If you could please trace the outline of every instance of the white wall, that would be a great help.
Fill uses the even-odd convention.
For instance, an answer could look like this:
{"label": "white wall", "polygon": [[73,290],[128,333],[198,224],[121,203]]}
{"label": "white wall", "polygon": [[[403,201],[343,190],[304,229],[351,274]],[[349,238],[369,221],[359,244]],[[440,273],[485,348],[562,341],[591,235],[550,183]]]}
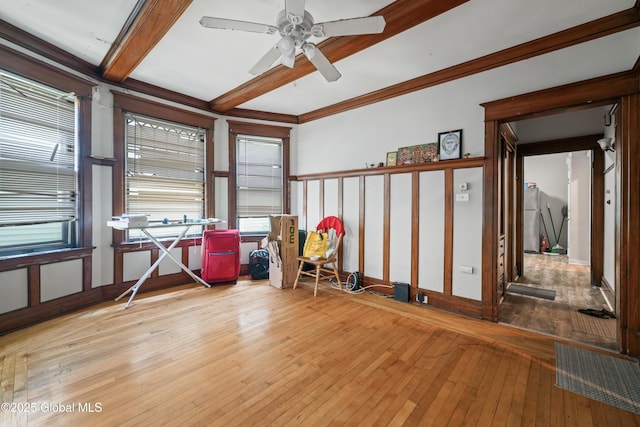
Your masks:
{"label": "white wall", "polygon": [[[615,227],[616,197],[617,191],[616,184],[615,167],[604,175],[604,199],[605,203],[604,208],[604,243],[603,276],[609,285],[615,289],[616,284],[615,277]],[[604,152],[605,159],[604,170],[606,170],[616,162],[615,152]],[[615,132],[616,128],[615,117],[612,117],[612,124],[604,129],[604,137],[615,138]]]}
{"label": "white wall", "polygon": [[346,233],[343,239],[343,267],[344,271],[352,272],[359,270],[359,241],[360,237],[359,230],[359,178],[345,178],[343,181],[343,221]]}
{"label": "white wall", "polygon": [[390,270],[389,272],[390,280],[394,282],[411,283],[411,273],[412,269],[411,260],[411,240],[412,222],[411,218],[412,208],[412,185],[411,174],[398,174],[390,176],[390,257]]}
{"label": "white wall", "polygon": [[419,251],[419,259],[420,267],[418,288],[444,293],[444,250],[430,250],[431,242],[443,242],[445,237],[445,175],[443,171],[421,172],[420,177],[420,229],[419,241],[424,243]]}
{"label": "white wall", "polygon": [[[365,208],[366,216],[364,230],[364,238],[365,242],[364,253],[364,273],[368,276],[378,278],[382,278],[383,272],[383,247],[384,241],[383,237],[384,223],[384,180],[382,176],[370,176],[365,178]],[[372,215],[369,213],[379,213]]]}
{"label": "white wall", "polygon": [[568,260],[570,264],[590,265],[591,205],[591,155],[590,151],[582,151],[569,154],[569,217],[570,219],[568,229]]}
{"label": "white wall", "polygon": [[[461,169],[454,171],[454,193],[453,256],[452,291],[453,295],[476,300],[481,300],[482,290],[481,269],[482,265],[482,228],[483,172],[482,168],[471,168],[469,169]],[[460,201],[454,195],[466,194],[469,200]],[[473,268],[471,273],[463,273],[460,268],[464,266]],[[458,190],[458,185],[466,182],[468,190],[464,191]]]}

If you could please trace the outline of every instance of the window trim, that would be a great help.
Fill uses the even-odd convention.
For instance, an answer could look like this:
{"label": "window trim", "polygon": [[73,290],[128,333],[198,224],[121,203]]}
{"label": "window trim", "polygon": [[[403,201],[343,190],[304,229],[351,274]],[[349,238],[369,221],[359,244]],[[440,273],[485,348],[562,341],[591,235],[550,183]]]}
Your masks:
{"label": "window trim", "polygon": [[282,164],[283,168],[282,173],[282,191],[283,211],[286,213],[290,212],[290,184],[290,134],[291,128],[278,126],[232,121],[228,121],[229,131],[228,130],[229,166],[228,191],[228,216],[227,221],[230,229],[237,229],[237,206],[236,187],[237,183],[236,152],[236,138],[237,134],[264,137],[278,138],[282,139]]}
{"label": "window trim", "polygon": [[[206,217],[213,217],[214,207],[214,176],[213,172],[214,158],[214,123],[216,118],[167,105],[120,92],[112,91],[114,99],[113,131],[114,137],[114,161],[112,215],[119,215],[125,211],[125,164],[126,148],[125,135],[126,113],[131,113],[202,128],[205,130],[205,196],[204,207]],[[114,230],[113,245],[118,246],[128,244],[125,231]]]}
{"label": "window trim", "polygon": [[[77,175],[79,196],[77,200],[77,233],[75,245],[71,250],[92,247],[92,225],[91,221],[92,201],[91,193],[92,183],[91,134],[91,94],[94,83],[61,70],[51,65],[39,61],[29,56],[0,45],[0,54],[7,60],[1,65],[3,69],[14,74],[66,92],[74,92],[78,99],[77,114],[77,153],[79,165]],[[7,257],[7,262],[12,265],[19,265],[24,257],[38,258],[42,255],[60,253],[59,249],[41,251]]]}

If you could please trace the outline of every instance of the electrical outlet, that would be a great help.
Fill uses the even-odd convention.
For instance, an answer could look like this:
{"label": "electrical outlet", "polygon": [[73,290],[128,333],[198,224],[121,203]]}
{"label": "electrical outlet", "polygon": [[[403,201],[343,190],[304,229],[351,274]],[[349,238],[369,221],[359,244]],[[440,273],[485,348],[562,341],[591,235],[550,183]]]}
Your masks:
{"label": "electrical outlet", "polygon": [[463,265],[459,266],[459,270],[461,273],[472,274],[473,274],[474,270],[472,266],[461,266]]}

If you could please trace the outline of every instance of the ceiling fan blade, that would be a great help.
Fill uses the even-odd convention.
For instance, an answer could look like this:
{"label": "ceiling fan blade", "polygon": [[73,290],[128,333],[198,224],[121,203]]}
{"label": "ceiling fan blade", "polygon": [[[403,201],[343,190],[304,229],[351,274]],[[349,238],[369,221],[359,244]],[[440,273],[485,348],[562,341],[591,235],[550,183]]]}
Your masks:
{"label": "ceiling fan blade", "polygon": [[322,52],[312,43],[305,43],[302,47],[304,53],[310,61],[329,83],[337,80],[342,76],[339,72]]}
{"label": "ceiling fan blade", "polygon": [[287,19],[292,23],[298,25],[303,22],[303,19],[305,15],[305,0],[285,0],[285,7]]}
{"label": "ceiling fan blade", "polygon": [[277,27],[269,25],[257,23],[212,17],[203,16],[199,22],[202,26],[207,28],[222,29],[245,31],[249,32],[275,34],[278,30]]}
{"label": "ceiling fan blade", "polygon": [[257,75],[264,73],[281,55],[281,51],[278,49],[278,45],[276,45],[266,53],[249,71],[250,74]]}
{"label": "ceiling fan blade", "polygon": [[319,23],[312,27],[311,32],[315,37],[325,37],[369,34],[375,34],[382,33],[385,27],[386,22],[383,16],[370,16],[372,17],[355,18]]}

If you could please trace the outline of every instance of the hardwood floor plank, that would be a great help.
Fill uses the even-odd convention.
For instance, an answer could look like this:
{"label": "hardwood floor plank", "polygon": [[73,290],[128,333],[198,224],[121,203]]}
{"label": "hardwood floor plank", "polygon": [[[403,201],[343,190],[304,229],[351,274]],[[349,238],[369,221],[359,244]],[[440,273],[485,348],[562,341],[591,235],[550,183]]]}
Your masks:
{"label": "hardwood floor plank", "polygon": [[551,363],[543,362],[540,366],[537,394],[536,401],[537,401],[535,417],[536,420],[535,425],[552,425],[551,423],[550,416],[552,407],[551,404],[551,394],[550,390],[553,390],[555,382],[555,368]]}
{"label": "hardwood floor plank", "polygon": [[390,427],[403,426],[405,423],[409,415],[413,412],[416,407],[416,403],[408,399],[400,410],[393,418],[388,425]]}
{"label": "hardwood floor plank", "polygon": [[485,410],[482,412],[487,414],[492,413],[492,416],[490,425],[495,426],[504,426],[508,425],[507,421],[512,404],[514,391],[516,383],[518,360],[510,354],[508,355],[509,363],[505,370],[505,375],[500,377],[503,381],[500,387],[498,379],[494,385],[493,391],[489,393],[492,395],[497,391],[497,401],[495,402],[495,406],[485,405]]}
{"label": "hardwood floor plank", "polygon": [[499,366],[490,388],[489,388],[479,419],[479,425],[494,426],[505,425],[506,419],[496,419],[499,412],[501,403],[504,399],[508,401],[507,405],[510,405],[511,394],[510,385],[508,381],[511,374],[510,370],[513,365],[513,360],[514,354],[506,350],[502,355]]}
{"label": "hardwood floor plank", "polygon": [[[448,377],[451,375],[454,368],[462,357],[465,352],[457,346],[468,338],[444,333],[439,335],[439,331],[433,336],[439,336],[439,341],[441,345],[432,347],[433,350],[428,352],[425,367],[429,373],[428,379],[420,382],[410,398],[420,404],[411,414],[407,421],[411,424],[415,423],[417,425],[423,422],[432,407],[436,407],[442,404],[442,400],[436,400],[437,396],[442,392],[445,394],[450,392],[450,387],[446,385]],[[446,386],[445,392],[441,390]]]}
{"label": "hardwood floor plank", "polygon": [[531,359],[526,357],[521,357],[518,362],[517,373],[513,387],[511,405],[508,410],[506,421],[506,425],[522,425],[523,423],[524,409],[526,401],[527,381],[531,367]]}
{"label": "hardwood floor plank", "polygon": [[[435,329],[430,327],[428,330],[421,329],[418,337],[412,337],[414,344],[400,355],[399,359],[403,362],[406,367],[406,371],[401,380],[397,381],[392,389],[385,394],[376,396],[366,401],[357,412],[354,412],[349,420],[349,424],[365,426],[374,424],[385,414],[393,414],[397,413],[407,400],[411,399],[415,389],[423,379],[422,370],[417,367],[422,365],[418,356],[425,354],[428,347],[431,346],[430,338]],[[409,353],[417,355],[415,359],[406,359]]]}
{"label": "hardwood floor plank", "polygon": [[529,366],[527,378],[525,384],[524,403],[521,426],[536,426],[536,418],[538,402],[538,392],[540,377],[542,369],[542,362],[537,358],[532,358]]}
{"label": "hardwood floor plank", "polygon": [[473,348],[473,353],[468,362],[460,381],[457,385],[453,393],[456,398],[451,400],[448,405],[453,407],[451,414],[448,418],[444,415],[444,410],[434,421],[434,425],[462,426],[465,422],[470,405],[475,399],[477,395],[477,380],[482,377],[477,373],[483,371],[483,362],[487,361],[486,353],[479,348]]}

